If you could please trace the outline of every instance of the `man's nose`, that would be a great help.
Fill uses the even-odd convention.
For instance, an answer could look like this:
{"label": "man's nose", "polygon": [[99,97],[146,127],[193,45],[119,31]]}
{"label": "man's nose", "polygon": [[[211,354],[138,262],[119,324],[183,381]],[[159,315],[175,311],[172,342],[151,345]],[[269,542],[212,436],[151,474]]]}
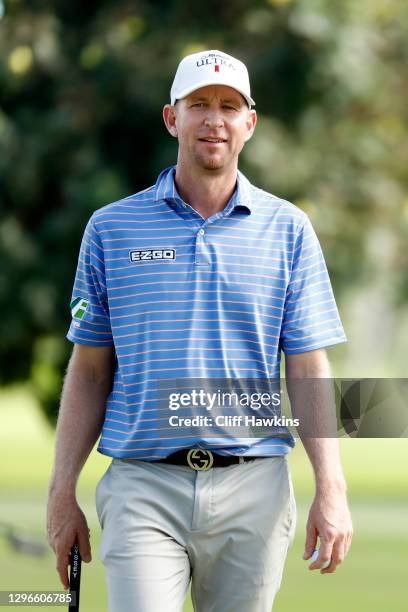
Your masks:
{"label": "man's nose", "polygon": [[213,108],[209,108],[206,114],[205,120],[204,121],[206,126],[212,128],[218,127],[222,127],[224,123],[224,120],[222,114],[221,109]]}

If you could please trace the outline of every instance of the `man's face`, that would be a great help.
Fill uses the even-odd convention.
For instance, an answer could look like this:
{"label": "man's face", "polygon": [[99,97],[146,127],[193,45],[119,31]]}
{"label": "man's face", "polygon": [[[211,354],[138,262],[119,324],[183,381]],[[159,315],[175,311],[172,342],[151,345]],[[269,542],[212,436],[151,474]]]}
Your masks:
{"label": "man's face", "polygon": [[241,94],[231,87],[218,85],[202,87],[183,99],[178,101],[174,107],[166,106],[164,110],[164,116],[167,127],[172,135],[177,137],[179,142],[179,163],[193,163],[203,169],[215,171],[237,165],[238,156],[247,140],[251,137],[256,123],[256,114],[254,110],[250,110]]}

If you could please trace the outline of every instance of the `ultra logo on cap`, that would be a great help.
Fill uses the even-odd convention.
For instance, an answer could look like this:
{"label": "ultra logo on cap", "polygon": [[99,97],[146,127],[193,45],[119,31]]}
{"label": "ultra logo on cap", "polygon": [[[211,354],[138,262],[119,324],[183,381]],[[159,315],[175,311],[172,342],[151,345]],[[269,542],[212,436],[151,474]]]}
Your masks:
{"label": "ultra logo on cap", "polygon": [[211,53],[203,57],[196,62],[197,67],[212,65],[213,63],[215,72],[220,72],[220,66],[224,66],[231,69],[235,71],[236,70],[235,66],[222,55],[220,54]]}

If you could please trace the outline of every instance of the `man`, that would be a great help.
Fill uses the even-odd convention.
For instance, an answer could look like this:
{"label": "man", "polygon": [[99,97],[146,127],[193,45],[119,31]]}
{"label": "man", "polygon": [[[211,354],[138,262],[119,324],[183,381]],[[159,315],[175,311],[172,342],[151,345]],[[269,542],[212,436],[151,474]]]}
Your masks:
{"label": "man", "polygon": [[[100,557],[106,567],[110,611],[180,612],[191,577],[193,605],[198,612],[269,612],[280,584],[286,553],[295,532],[295,506],[286,457],[294,443],[292,436],[278,429],[261,436],[240,435],[227,427],[211,428],[209,419],[194,426],[171,426],[170,412],[157,400],[164,389],[170,396],[181,380],[185,391],[189,381],[220,379],[279,379],[281,349],[285,352],[287,381],[331,377],[324,348],[345,340],[320,246],[306,215],[296,207],[251,185],[237,169],[239,153],[255,129],[256,119],[246,66],[236,59],[216,50],[189,55],[180,62],[171,90],[171,103],[164,106],[163,115],[168,132],[179,141],[177,166],[164,170],[153,187],[96,211],[88,223],[81,249],[72,302],[73,320],[67,337],[75,344],[64,385],[58,424],[55,465],[49,491],[48,532],[62,583],[66,589],[69,548],[77,537],[84,561],[91,561],[88,526],[74,494],[79,473],[102,429],[98,450],[114,459],[97,487],[97,510],[102,529]],[[336,439],[306,437],[303,441],[315,472],[316,493],[309,515],[304,559],[310,559],[320,537],[320,554],[310,567],[331,574],[344,559],[351,542],[351,524]],[[200,405],[191,414],[203,414]],[[294,405],[300,396],[292,391]]]}

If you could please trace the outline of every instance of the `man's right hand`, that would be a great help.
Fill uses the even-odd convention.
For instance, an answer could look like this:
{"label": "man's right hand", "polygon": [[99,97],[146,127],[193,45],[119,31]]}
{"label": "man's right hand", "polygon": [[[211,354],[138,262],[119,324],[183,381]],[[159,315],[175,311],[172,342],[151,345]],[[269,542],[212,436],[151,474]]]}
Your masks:
{"label": "man's right hand", "polygon": [[86,519],[75,498],[75,494],[71,495],[54,491],[51,489],[49,494],[47,512],[47,535],[49,543],[56,555],[56,567],[62,584],[65,589],[69,589],[69,582],[68,571],[70,551],[76,540],[78,540],[81,557],[86,563],[92,560],[88,525]]}

